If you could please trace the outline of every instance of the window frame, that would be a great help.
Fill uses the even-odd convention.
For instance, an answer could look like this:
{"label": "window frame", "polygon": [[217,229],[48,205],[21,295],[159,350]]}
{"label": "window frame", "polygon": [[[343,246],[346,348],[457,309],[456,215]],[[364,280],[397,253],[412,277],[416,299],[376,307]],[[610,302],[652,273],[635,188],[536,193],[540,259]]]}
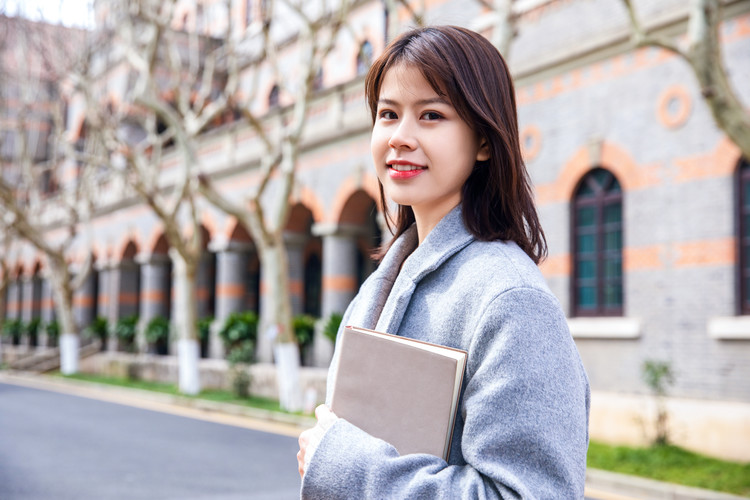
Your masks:
{"label": "window frame", "polygon": [[[624,287],[625,277],[623,260],[624,240],[624,199],[622,185],[613,172],[603,167],[598,166],[591,169],[581,178],[574,191],[571,203],[570,241],[572,266],[570,278],[571,316],[576,317],[617,317],[623,315],[625,299]],[[580,280],[579,276],[578,219],[578,209],[592,206],[595,210],[594,233],[595,237],[594,260],[596,264],[595,286],[596,300],[596,308],[582,308],[579,298]],[[619,280],[620,294],[619,305],[611,306],[606,305],[604,299],[607,282],[604,272],[607,256],[619,250],[620,272]],[[605,243],[606,228],[609,223],[604,222],[605,208],[618,203],[620,207],[620,218],[618,223],[620,234],[620,244],[618,250],[605,250]],[[585,185],[592,182],[598,185],[594,186],[595,196],[581,199],[581,191]],[[605,172],[610,178],[606,180],[606,185],[599,184],[595,177],[599,171]],[[618,190],[613,190],[615,186],[619,186]]]}
{"label": "window frame", "polygon": [[745,200],[745,191],[744,186],[746,181],[750,186],[750,162],[743,158],[738,163],[735,176],[735,187],[736,191],[735,202],[735,221],[736,247],[737,255],[735,272],[736,300],[737,315],[750,315],[750,294],[744,285],[745,279],[750,280],[750,261],[746,254],[750,252],[750,227],[743,227],[744,214],[750,216],[750,200]]}

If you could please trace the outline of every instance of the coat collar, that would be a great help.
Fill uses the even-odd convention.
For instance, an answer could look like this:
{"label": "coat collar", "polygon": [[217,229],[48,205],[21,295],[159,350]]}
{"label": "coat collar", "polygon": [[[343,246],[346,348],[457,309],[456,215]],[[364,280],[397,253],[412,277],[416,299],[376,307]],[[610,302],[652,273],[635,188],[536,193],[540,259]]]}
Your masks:
{"label": "coat collar", "polygon": [[427,236],[420,246],[418,243],[416,227],[414,224],[393,243],[375,274],[361,292],[362,296],[358,300],[361,308],[366,308],[361,317],[362,326],[380,331],[397,334],[411,297],[418,283],[448,259],[472,242],[474,238],[464,225],[460,205],[446,215]]}

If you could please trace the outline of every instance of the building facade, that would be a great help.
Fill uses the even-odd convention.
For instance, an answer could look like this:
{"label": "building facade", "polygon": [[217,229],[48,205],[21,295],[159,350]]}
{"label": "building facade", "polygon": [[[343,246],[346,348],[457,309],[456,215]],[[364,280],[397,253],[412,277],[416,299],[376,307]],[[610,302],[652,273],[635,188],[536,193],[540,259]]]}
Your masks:
{"label": "building facade", "polygon": [[[646,426],[633,425],[633,418],[647,419],[654,407],[643,379],[644,362],[667,362],[675,375],[669,394],[676,441],[729,458],[750,460],[750,276],[750,217],[750,166],[733,143],[716,126],[691,69],[680,58],[658,48],[632,49],[626,10],[615,0],[522,1],[517,2],[517,33],[508,58],[515,77],[521,138],[550,252],[541,269],[569,317],[569,325],[589,375],[593,392],[592,435],[615,441],[640,441]],[[369,151],[370,117],[364,101],[362,54],[381,54],[390,24],[381,1],[361,2],[351,13],[352,32],[328,57],[306,127],[286,234],[293,312],[324,318],[343,311],[375,264],[369,255],[388,237],[378,206],[379,191]],[[168,246],[158,220],[140,202],[122,203],[93,221],[97,271],[76,295],[77,317],[82,327],[101,315],[111,321],[136,313],[142,322],[159,315],[169,318],[172,289]],[[265,287],[253,241],[245,228],[207,203],[200,204],[205,249],[199,280],[199,317],[212,316],[219,325],[232,311],[259,310]],[[251,130],[230,124],[206,132],[197,147],[200,160],[222,193],[237,200],[256,182],[257,146]],[[732,84],[747,109],[750,97],[750,2],[727,0],[720,29],[724,62]],[[6,318],[51,317],[50,294],[42,277],[43,259],[25,250],[9,257],[14,279],[8,288]],[[464,25],[491,37],[494,17],[477,2],[425,1],[427,23]],[[679,41],[687,29],[688,4],[681,0],[636,3],[646,27]],[[326,367],[333,349],[329,340],[318,334],[310,364]],[[207,28],[194,4],[183,2],[180,20]],[[207,357],[222,357],[221,343],[214,336],[203,352]],[[241,17],[250,21],[260,2],[245,2]],[[696,442],[704,435],[716,436],[717,445]],[[270,350],[260,348],[261,361],[270,361]],[[268,98],[273,99],[273,81],[268,81]]]}

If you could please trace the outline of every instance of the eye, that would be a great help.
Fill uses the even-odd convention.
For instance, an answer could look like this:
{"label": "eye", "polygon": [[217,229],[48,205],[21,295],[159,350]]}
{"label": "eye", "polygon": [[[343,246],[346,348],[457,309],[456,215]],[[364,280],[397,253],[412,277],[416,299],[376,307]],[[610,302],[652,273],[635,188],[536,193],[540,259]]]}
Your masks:
{"label": "eye", "polygon": [[397,119],[397,117],[396,113],[390,110],[380,110],[378,114],[379,118],[386,120],[392,120]]}
{"label": "eye", "polygon": [[439,113],[433,111],[429,111],[422,114],[423,119],[430,121],[439,120],[443,118],[443,116]]}

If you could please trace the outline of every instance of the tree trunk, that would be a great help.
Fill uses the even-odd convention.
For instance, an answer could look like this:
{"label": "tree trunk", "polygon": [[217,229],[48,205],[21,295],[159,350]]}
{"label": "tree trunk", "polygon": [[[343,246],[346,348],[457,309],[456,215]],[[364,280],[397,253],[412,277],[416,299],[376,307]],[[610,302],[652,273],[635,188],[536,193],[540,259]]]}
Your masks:
{"label": "tree trunk", "polygon": [[73,292],[71,288],[70,276],[67,268],[67,264],[62,258],[58,259],[49,257],[50,271],[50,280],[52,284],[56,312],[60,327],[60,334],[59,341],[61,374],[66,375],[78,373],[79,368],[79,338],[73,314]]}
{"label": "tree trunk", "polygon": [[300,367],[299,348],[292,329],[292,321],[287,260],[287,254],[280,233],[271,246],[266,247],[261,253],[262,278],[267,291],[268,300],[264,300],[261,321],[261,328],[259,334],[264,336],[266,341],[271,339],[275,341],[274,350],[279,391],[279,401],[282,409],[293,412],[302,410],[302,394],[300,382]]}
{"label": "tree trunk", "polygon": [[7,271],[4,271],[2,278],[2,282],[0,285],[0,365],[4,364],[3,363],[3,340],[4,336],[3,331],[5,320],[7,313],[6,307],[7,297],[7,287],[8,283],[7,276]]}
{"label": "tree trunk", "polygon": [[688,55],[689,61],[699,82],[702,93],[717,124],[740,149],[745,158],[750,158],[750,116],[727,78],[722,57],[719,30],[721,23],[720,4],[717,0],[705,1],[693,0],[692,5],[690,33],[695,40]]}
{"label": "tree trunk", "polygon": [[177,250],[171,249],[170,254],[172,259],[175,281],[175,303],[173,319],[174,325],[178,333],[178,351],[179,391],[185,394],[194,395],[200,393],[200,380],[198,362],[200,355],[200,346],[198,341],[196,308],[197,300],[196,286],[197,262],[188,261]]}

